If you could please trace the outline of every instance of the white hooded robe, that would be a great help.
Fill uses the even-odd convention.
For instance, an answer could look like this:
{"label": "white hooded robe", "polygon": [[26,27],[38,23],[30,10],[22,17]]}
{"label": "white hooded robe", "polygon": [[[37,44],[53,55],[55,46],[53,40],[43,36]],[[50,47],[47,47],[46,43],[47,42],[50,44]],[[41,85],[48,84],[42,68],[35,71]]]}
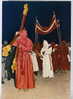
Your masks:
{"label": "white hooded robe", "polygon": [[49,48],[49,45],[47,41],[45,39],[43,43],[43,48],[41,50],[41,54],[43,58],[42,57],[43,63],[43,69],[42,74],[43,78],[47,78],[47,77],[51,78],[54,77],[53,68],[52,63],[52,59],[51,55],[52,51],[52,47]]}

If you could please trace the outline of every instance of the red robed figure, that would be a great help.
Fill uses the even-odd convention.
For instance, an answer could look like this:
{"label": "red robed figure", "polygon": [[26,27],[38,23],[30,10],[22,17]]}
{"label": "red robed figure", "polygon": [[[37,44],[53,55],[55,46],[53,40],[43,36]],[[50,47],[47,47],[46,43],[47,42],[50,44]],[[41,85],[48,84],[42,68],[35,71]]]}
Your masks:
{"label": "red robed figure", "polygon": [[32,41],[27,37],[27,31],[25,30],[21,31],[20,31],[18,39],[13,43],[14,44],[12,45],[17,47],[16,54],[16,88],[22,89],[33,88],[35,87],[35,84],[33,70],[32,63],[31,59],[30,54],[29,54],[32,49],[33,43],[32,45]]}

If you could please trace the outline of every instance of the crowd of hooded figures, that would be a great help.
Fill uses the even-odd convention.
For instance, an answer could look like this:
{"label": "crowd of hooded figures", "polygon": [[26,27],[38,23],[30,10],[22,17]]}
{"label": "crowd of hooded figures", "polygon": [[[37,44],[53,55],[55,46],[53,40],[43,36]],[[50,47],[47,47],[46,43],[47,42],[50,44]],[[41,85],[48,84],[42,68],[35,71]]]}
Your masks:
{"label": "crowd of hooded figures", "polygon": [[59,72],[60,71],[66,72],[66,71],[70,70],[71,54],[71,48],[69,44],[64,41],[63,41],[59,44],[57,44],[54,42],[49,43],[47,40],[44,40],[42,44],[38,43],[37,44],[33,44],[31,40],[28,38],[28,34],[26,29],[21,30],[20,32],[16,32],[16,35],[19,35],[16,40],[12,43],[10,43],[4,42],[2,49],[2,84],[6,83],[5,82],[5,79],[10,80],[13,78],[15,83],[15,87],[19,89],[24,89],[35,88],[35,79],[36,75],[38,77],[39,72],[41,74],[39,75],[45,79],[46,78],[53,78],[55,77],[55,73]]}

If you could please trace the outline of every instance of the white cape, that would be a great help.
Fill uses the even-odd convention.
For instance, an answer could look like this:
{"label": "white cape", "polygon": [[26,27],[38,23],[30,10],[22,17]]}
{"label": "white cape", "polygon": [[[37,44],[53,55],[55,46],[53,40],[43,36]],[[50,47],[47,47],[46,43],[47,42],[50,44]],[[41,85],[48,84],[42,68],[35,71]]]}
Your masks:
{"label": "white cape", "polygon": [[[43,59],[43,69],[42,74],[43,78],[49,77],[50,78],[54,77],[53,68],[52,63],[52,59],[51,55],[52,51],[52,47],[51,47],[47,49],[46,50],[42,48],[41,52],[42,55],[43,57],[42,61]],[[42,54],[43,53],[44,51],[44,54]]]}
{"label": "white cape", "polygon": [[36,53],[32,51],[31,56],[33,67],[33,71],[36,72],[34,71],[39,71],[38,62],[37,63]]}

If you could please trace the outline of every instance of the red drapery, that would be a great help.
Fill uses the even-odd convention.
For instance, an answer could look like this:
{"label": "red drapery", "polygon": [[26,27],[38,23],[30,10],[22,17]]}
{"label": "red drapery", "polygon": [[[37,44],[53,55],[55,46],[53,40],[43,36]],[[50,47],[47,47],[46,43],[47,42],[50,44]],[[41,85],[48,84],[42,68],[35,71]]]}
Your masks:
{"label": "red drapery", "polygon": [[51,32],[56,29],[59,25],[58,21],[55,16],[53,16],[51,24],[48,26],[46,26],[42,27],[38,22],[35,27],[35,32],[39,34],[45,35]]}

